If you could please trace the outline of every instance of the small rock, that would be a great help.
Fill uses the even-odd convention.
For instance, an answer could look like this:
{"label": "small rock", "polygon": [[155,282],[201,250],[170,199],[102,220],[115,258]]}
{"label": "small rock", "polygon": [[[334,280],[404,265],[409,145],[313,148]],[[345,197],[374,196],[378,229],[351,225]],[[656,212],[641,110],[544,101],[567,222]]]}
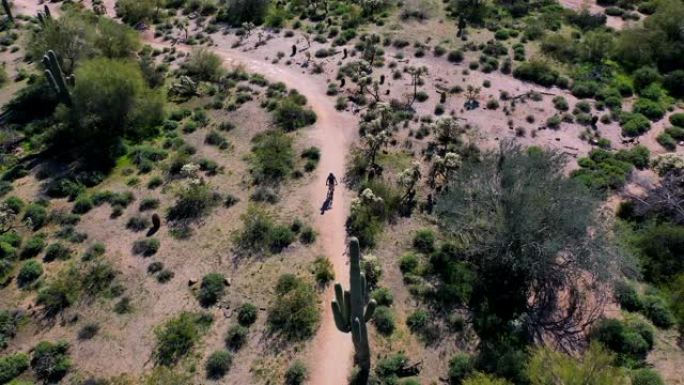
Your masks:
{"label": "small rock", "polygon": [[188,281],[188,286],[192,286],[196,284],[199,281],[195,278],[190,278]]}
{"label": "small rock", "polygon": [[224,284],[227,286],[231,286],[232,282],[231,278],[224,278]]}

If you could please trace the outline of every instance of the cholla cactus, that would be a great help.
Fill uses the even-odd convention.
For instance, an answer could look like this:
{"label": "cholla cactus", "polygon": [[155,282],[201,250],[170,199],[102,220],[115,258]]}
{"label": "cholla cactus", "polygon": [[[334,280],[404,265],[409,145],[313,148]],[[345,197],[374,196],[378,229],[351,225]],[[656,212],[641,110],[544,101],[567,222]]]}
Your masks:
{"label": "cholla cactus", "polygon": [[402,200],[411,199],[415,194],[415,188],[422,176],[420,169],[420,165],[418,162],[414,162],[411,167],[408,168],[399,173],[398,178],[398,183],[405,190]]}
{"label": "cholla cactus", "polygon": [[457,142],[459,138],[463,131],[462,127],[451,117],[447,117],[437,121],[434,127],[435,135],[438,141],[446,148],[449,144]]}
{"label": "cholla cactus", "polygon": [[383,130],[376,134],[368,134],[364,137],[364,141],[366,145],[367,149],[367,154],[370,160],[371,167],[377,167],[376,161],[377,153],[381,148],[387,144],[389,140],[389,136],[387,132]]}
{"label": "cholla cactus", "polygon": [[189,163],[182,166],[180,174],[185,178],[189,178],[191,183],[195,180],[199,180],[198,175],[198,173],[200,169],[199,165],[193,163]]}
{"label": "cholla cactus", "polygon": [[432,167],[430,173],[429,183],[431,187],[445,184],[448,180],[453,172],[457,170],[462,164],[461,158],[457,153],[448,152],[444,157],[436,156],[434,158]]}
{"label": "cholla cactus", "polygon": [[669,153],[658,156],[652,161],[652,165],[655,171],[661,176],[674,169],[675,170],[684,169],[684,155],[673,153]]}
{"label": "cholla cactus", "polygon": [[0,203],[0,234],[3,234],[11,230],[13,227],[16,216],[16,213],[12,210],[10,208],[6,203]]}

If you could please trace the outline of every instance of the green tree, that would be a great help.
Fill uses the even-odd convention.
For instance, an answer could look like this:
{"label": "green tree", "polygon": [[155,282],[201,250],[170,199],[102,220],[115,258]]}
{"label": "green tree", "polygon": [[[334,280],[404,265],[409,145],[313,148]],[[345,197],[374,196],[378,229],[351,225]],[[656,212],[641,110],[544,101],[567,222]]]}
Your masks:
{"label": "green tree", "polygon": [[[592,306],[582,293],[589,273],[595,283],[607,281],[624,265],[623,259],[607,239],[608,227],[606,222],[598,213],[599,200],[582,184],[564,175],[566,159],[562,154],[533,147],[526,151],[511,142],[503,142],[499,150],[483,154],[482,160],[468,160],[438,198],[435,211],[444,229],[459,236],[470,247],[445,258],[456,261],[463,259],[472,264],[478,273],[470,305],[482,322],[475,321],[481,333],[497,335],[504,330],[509,321],[523,316],[529,328],[539,333],[549,332],[559,338],[575,331],[581,314]],[[559,308],[559,291],[567,292],[573,307],[563,310],[560,319],[553,315]]]}
{"label": "green tree", "polygon": [[538,347],[533,350],[526,369],[531,385],[626,385],[630,382],[619,367],[614,366],[614,357],[599,344],[594,341],[583,356],[578,359],[561,352],[555,351],[547,347]]}

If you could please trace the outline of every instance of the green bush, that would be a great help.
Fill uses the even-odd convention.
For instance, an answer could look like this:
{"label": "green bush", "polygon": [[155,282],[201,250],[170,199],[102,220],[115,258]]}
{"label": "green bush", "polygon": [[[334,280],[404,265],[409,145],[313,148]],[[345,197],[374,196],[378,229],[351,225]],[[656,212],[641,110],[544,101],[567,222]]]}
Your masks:
{"label": "green bush", "polygon": [[450,359],[449,363],[448,378],[450,385],[461,385],[464,379],[468,377],[474,370],[474,366],[472,358],[468,355],[464,354],[458,354]]}
{"label": "green bush", "polygon": [[273,305],[269,311],[268,321],[271,328],[289,340],[302,340],[307,339],[314,335],[320,321],[320,314],[319,309],[318,296],[313,286],[302,279],[291,275],[285,274],[280,277],[276,285],[276,299]]}
{"label": "green bush", "polygon": [[36,302],[43,307],[46,316],[51,317],[56,315],[74,303],[79,299],[81,292],[80,282],[81,278],[79,273],[72,265],[62,270],[54,277],[48,281],[46,285],[39,290]]}
{"label": "green bush", "polygon": [[240,325],[248,327],[256,322],[258,315],[258,310],[256,306],[250,303],[243,303],[237,310],[238,314],[237,315],[237,319]]}
{"label": "green bush", "polygon": [[156,10],[156,6],[154,0],[144,0],[140,1],[132,0],[118,0],[116,3],[116,12],[117,16],[121,17],[123,21],[130,25],[134,26],[142,22],[151,22]]}
{"label": "green bush", "polygon": [[324,256],[319,256],[313,263],[312,269],[316,282],[322,285],[326,285],[335,279],[334,269],[332,264],[328,258]]}
{"label": "green bush", "polygon": [[220,10],[217,16],[217,21],[225,22],[234,27],[239,27],[244,23],[250,22],[259,25],[263,23],[268,10],[269,0],[228,0]]}
{"label": "green bush", "polygon": [[642,114],[638,113],[627,113],[629,114],[624,114],[625,116],[621,118],[622,135],[627,136],[638,136],[644,133],[650,129],[651,125],[650,121],[647,117]]}
{"label": "green bush", "polygon": [[69,344],[65,341],[59,341],[55,343],[43,341],[36,345],[32,354],[31,363],[31,367],[36,377],[37,378],[47,383],[58,382],[65,376],[70,369],[72,365],[71,361],[68,355]]}
{"label": "green bush", "polygon": [[61,243],[54,243],[49,245],[46,249],[44,257],[44,261],[49,262],[56,260],[66,260],[71,258],[72,254],[72,250],[67,247]]}
{"label": "green bush", "polygon": [[670,114],[669,120],[672,125],[679,127],[684,127],[684,113],[675,113],[671,115]]}
{"label": "green bush", "polygon": [[73,213],[78,214],[85,214],[93,208],[93,204],[92,200],[89,196],[85,195],[81,195],[76,198],[72,211]]}
{"label": "green bush", "polygon": [[224,340],[227,347],[233,351],[237,351],[244,346],[247,341],[247,337],[249,332],[248,328],[244,326],[237,324],[239,325],[233,325],[228,331],[226,335]]}
{"label": "green bush", "polygon": [[140,203],[139,207],[139,211],[143,211],[154,210],[158,208],[160,203],[158,199],[154,198],[144,198]]}
{"label": "green bush", "polygon": [[373,318],[373,323],[380,334],[387,336],[390,335],[394,332],[395,328],[395,317],[392,311],[389,307],[383,306],[378,306],[375,311]]}
{"label": "green bush", "polygon": [[522,80],[536,83],[546,87],[551,87],[557,82],[559,75],[558,71],[552,68],[551,65],[542,61],[535,60],[527,62],[521,63],[513,72],[514,77]]}
{"label": "green bush", "polygon": [[176,200],[173,206],[169,207],[166,216],[168,221],[187,222],[197,220],[209,214],[215,207],[219,205],[221,198],[220,194],[211,190],[209,186],[205,184],[190,184],[179,191],[176,196]]}
{"label": "green bush", "polygon": [[614,293],[616,301],[620,304],[621,308],[633,312],[640,311],[643,306],[642,302],[635,288],[631,285],[623,281],[615,283],[614,289]]}
{"label": "green bush", "polygon": [[294,167],[294,151],[292,145],[292,139],[281,131],[275,130],[271,130],[264,133],[256,135],[253,140],[252,154],[250,158],[251,170],[252,177],[256,183],[268,183],[277,184],[288,176],[292,171]]}
{"label": "green bush", "polygon": [[207,377],[211,379],[217,379],[221,378],[229,371],[232,364],[232,356],[230,352],[223,350],[213,352],[208,358],[205,367],[207,373]]}
{"label": "green bush", "polygon": [[304,383],[308,376],[308,371],[304,363],[296,359],[288,368],[285,374],[285,381],[286,385],[300,385]]}
{"label": "green bush", "polygon": [[45,238],[46,238],[44,234],[37,234],[28,239],[24,245],[20,255],[24,258],[29,258],[37,256],[45,247]]}
{"label": "green bush", "polygon": [[14,354],[9,354],[0,358],[0,383],[3,384],[7,383],[25,371],[29,366],[29,359],[27,355],[23,353],[16,353]]}
{"label": "green bush", "polygon": [[151,224],[150,220],[144,217],[138,216],[134,216],[128,219],[126,224],[126,228],[135,232],[139,232],[144,230],[149,227]]}
{"label": "green bush", "polygon": [[397,353],[385,357],[379,360],[378,361],[375,368],[375,372],[377,376],[389,383],[396,383],[401,370],[405,368],[408,365],[409,361],[408,357],[403,353]]}
{"label": "green bush", "polygon": [[463,51],[459,50],[453,50],[455,51],[450,51],[447,56],[447,60],[452,63],[461,63],[464,59],[464,55]]}
{"label": "green bush", "polygon": [[225,278],[222,274],[216,273],[211,273],[204,276],[201,282],[200,289],[197,295],[199,301],[202,306],[206,307],[214,305],[224,294],[225,284]]}
{"label": "green bush", "polygon": [[672,136],[665,132],[664,132],[662,133],[661,133],[656,137],[656,141],[666,149],[672,151],[676,150],[677,142],[672,137]]}
{"label": "green bush", "polygon": [[192,51],[185,62],[181,66],[182,70],[189,76],[197,80],[206,81],[216,81],[220,79],[224,72],[222,65],[222,61],[220,57],[209,50],[205,48],[200,48]]}
{"label": "green bush", "polygon": [[406,323],[410,330],[415,333],[420,331],[428,325],[430,316],[428,312],[422,309],[418,309],[413,312],[407,317]]}
{"label": "green bush", "polygon": [[420,229],[415,235],[413,241],[413,246],[417,251],[425,253],[430,253],[434,250],[435,236],[431,229]]}
{"label": "green bush", "polygon": [[21,319],[21,317],[18,313],[11,311],[0,309],[0,349],[4,349],[7,347],[9,340],[15,336],[18,323]]}
{"label": "green bush", "polygon": [[400,269],[403,274],[415,274],[419,266],[420,262],[418,257],[413,253],[407,253],[401,257],[399,265]]}
{"label": "green bush", "polygon": [[314,243],[316,239],[317,235],[317,234],[313,228],[309,226],[305,226],[302,230],[299,236],[300,241],[302,244],[309,245]]}
{"label": "green bush", "polygon": [[17,215],[19,214],[25,205],[25,203],[19,198],[15,196],[10,196],[4,200],[4,202],[8,209]]}
{"label": "green bush", "polygon": [[665,129],[665,133],[669,135],[674,139],[678,141],[680,141],[684,140],[684,128],[677,126],[673,126],[675,127],[669,127]]}
{"label": "green bush", "polygon": [[389,307],[393,304],[393,295],[390,289],[382,287],[374,290],[371,295],[372,299],[376,301],[377,305]]}
{"label": "green bush", "polygon": [[660,328],[667,329],[671,327],[675,324],[675,320],[667,305],[663,299],[654,295],[648,295],[643,298],[643,313],[654,325]]}
{"label": "green bush", "polygon": [[24,263],[21,268],[17,276],[17,282],[20,287],[25,287],[37,280],[43,273],[43,268],[41,263],[35,260],[29,260]]}
{"label": "green bush", "polygon": [[137,255],[141,255],[145,257],[148,257],[156,254],[160,246],[159,240],[155,238],[144,238],[142,239],[136,240],[133,244],[132,250],[133,254]]}
{"label": "green bush", "polygon": [[634,104],[633,108],[633,112],[641,114],[653,121],[661,120],[665,114],[665,110],[659,102],[649,99],[643,98],[639,98]]}
{"label": "green bush", "polygon": [[643,369],[638,369],[634,370],[630,373],[631,381],[631,385],[666,385],[658,372],[652,369],[645,368]]}
{"label": "green bush", "polygon": [[650,67],[642,67],[633,72],[633,81],[634,87],[638,93],[653,83],[660,81],[661,77],[657,69]]}
{"label": "green bush", "polygon": [[651,326],[639,321],[631,321],[625,322],[614,319],[604,319],[597,323],[591,333],[590,338],[601,343],[607,348],[618,354],[619,360],[624,363],[634,361],[642,361],[654,346],[654,332]]}
{"label": "green bush", "polygon": [[308,109],[297,103],[296,99],[291,96],[288,96],[279,102],[279,104],[273,112],[274,121],[278,127],[287,132],[295,131],[297,129],[311,125],[315,123],[317,119],[316,115],[312,110]]}
{"label": "green bush", "polygon": [[202,335],[208,328],[212,322],[211,316],[203,313],[197,313],[183,312],[176,317],[169,320],[154,331],[157,339],[154,354],[155,361],[160,365],[169,366],[174,364],[191,351]]}
{"label": "green bush", "polygon": [[47,210],[42,205],[36,204],[29,204],[27,207],[23,217],[24,221],[30,220],[30,226],[34,231],[39,229],[44,226],[47,222],[48,217]]}

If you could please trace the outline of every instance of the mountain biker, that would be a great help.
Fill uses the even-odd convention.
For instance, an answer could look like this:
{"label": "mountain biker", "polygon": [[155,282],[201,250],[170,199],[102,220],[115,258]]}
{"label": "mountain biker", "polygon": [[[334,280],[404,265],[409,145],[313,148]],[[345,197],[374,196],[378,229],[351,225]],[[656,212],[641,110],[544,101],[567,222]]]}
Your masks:
{"label": "mountain biker", "polygon": [[334,190],[334,185],[335,187],[338,183],[333,173],[330,173],[327,178],[326,182],[326,186],[330,189],[328,190]]}

